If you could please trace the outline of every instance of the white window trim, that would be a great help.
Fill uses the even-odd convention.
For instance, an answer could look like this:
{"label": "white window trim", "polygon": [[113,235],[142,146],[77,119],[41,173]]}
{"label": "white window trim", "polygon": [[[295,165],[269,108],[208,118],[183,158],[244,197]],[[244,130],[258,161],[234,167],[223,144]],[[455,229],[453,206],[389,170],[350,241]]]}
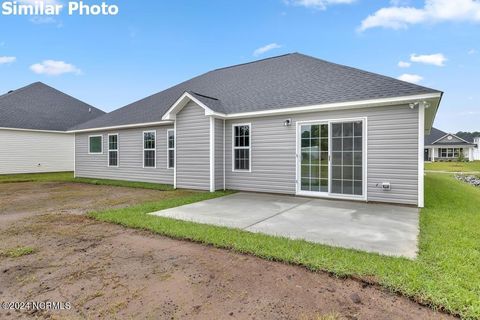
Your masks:
{"label": "white window trim", "polygon": [[[157,145],[156,130],[147,130],[142,132],[142,167],[145,169],[154,169],[156,168],[157,152]],[[153,150],[155,153],[154,166],[152,167],[145,167],[145,151],[151,151]],[[147,149],[145,147],[145,133],[154,133],[155,143],[155,147],[152,149],[153,148]]]}
{"label": "white window trim", "polygon": [[[252,153],[251,149],[252,145],[252,127],[251,123],[233,123],[232,126],[232,172],[251,172],[252,170]],[[249,128],[249,146],[247,147],[235,147],[235,127],[237,127],[238,126],[248,126]],[[235,169],[235,149],[248,149],[249,151],[249,168],[248,170],[242,169]]]}
{"label": "white window trim", "polygon": [[[176,158],[175,160],[176,149],[176,142],[175,129],[168,129],[167,132],[167,169],[172,169],[172,171],[175,167]],[[174,140],[174,148],[170,148],[169,145],[169,133],[172,132],[173,132]],[[170,161],[170,157],[169,155],[171,150],[173,150],[174,154],[174,166],[172,167],[169,166]]]}
{"label": "white window trim", "polygon": [[[108,155],[107,166],[110,167],[119,167],[119,134],[117,133],[110,133],[112,134],[108,134],[108,145],[107,149],[108,151]],[[116,151],[117,153],[117,165],[115,166],[110,165],[110,152],[112,151]],[[117,136],[117,149],[110,149],[110,139],[109,141],[110,136]]]}
{"label": "white window trim", "polygon": [[[98,155],[103,154],[103,135],[89,135],[88,138],[88,154],[94,155]],[[101,139],[101,151],[99,152],[90,152],[90,138],[94,138],[92,137],[100,137]]]}

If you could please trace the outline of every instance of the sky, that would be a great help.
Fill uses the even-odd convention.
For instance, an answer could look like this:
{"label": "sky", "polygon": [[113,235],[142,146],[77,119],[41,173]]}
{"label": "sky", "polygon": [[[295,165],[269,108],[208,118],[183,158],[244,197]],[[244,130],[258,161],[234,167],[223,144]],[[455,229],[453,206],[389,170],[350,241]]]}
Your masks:
{"label": "sky", "polygon": [[[127,0],[106,0],[107,4],[118,5],[119,13],[115,16],[69,16],[64,8],[59,16],[48,17],[14,16],[0,15],[0,94],[36,81],[41,81],[105,111],[111,111],[213,69],[292,52],[299,52],[326,60],[413,82],[445,92],[434,126],[447,132],[468,131],[480,131],[480,0],[310,0],[159,0],[155,1]],[[69,0],[45,0],[50,3],[65,3]],[[101,4],[100,0],[89,0],[85,4]],[[35,0],[16,0],[25,3],[31,3]]]}

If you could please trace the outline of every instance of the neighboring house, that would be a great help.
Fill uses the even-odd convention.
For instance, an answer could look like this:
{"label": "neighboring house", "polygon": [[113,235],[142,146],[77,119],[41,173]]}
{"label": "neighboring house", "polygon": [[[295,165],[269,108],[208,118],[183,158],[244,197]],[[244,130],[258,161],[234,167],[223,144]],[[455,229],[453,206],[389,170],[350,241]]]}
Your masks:
{"label": "neighboring house", "polygon": [[83,177],[121,179],[173,184],[177,188],[187,188],[213,191],[227,189],[367,201],[388,202],[423,206],[423,166],[424,134],[429,133],[442,96],[442,92],[380,75],[328,62],[296,53],[214,70],[73,128],[76,135],[76,176]]}
{"label": "neighboring house", "polygon": [[463,154],[465,160],[473,161],[474,160],[480,160],[479,145],[480,147],[480,137],[474,138],[473,141],[467,141],[453,134],[446,133],[433,127],[429,135],[425,136],[424,160],[433,162],[438,161],[454,161],[458,160],[460,154]]}
{"label": "neighboring house", "polygon": [[85,122],[104,114],[104,112],[80,101],[40,82],[37,82],[0,96],[0,174],[69,171],[74,170],[74,134],[66,132],[69,127]]}

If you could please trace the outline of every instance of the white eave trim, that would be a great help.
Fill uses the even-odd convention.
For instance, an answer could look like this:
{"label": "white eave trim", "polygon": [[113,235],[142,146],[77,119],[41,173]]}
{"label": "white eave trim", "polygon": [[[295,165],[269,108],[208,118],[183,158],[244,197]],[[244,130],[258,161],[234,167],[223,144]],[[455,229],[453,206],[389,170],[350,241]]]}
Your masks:
{"label": "white eave trim", "polygon": [[190,101],[194,102],[205,110],[205,116],[214,116],[222,118],[228,116],[225,114],[216,112],[211,109],[199,100],[189,93],[185,92],[167,111],[162,118],[162,120],[175,120],[176,114]]}
{"label": "white eave trim", "polygon": [[204,104],[188,92],[185,92],[169,109],[162,118],[162,121],[156,122],[133,124],[105,127],[66,131],[66,133],[74,133],[100,131],[119,129],[151,126],[158,125],[172,125],[176,115],[190,100],[194,102],[204,109],[206,116],[213,116],[220,119],[233,119],[274,115],[302,113],[308,112],[332,110],[350,109],[372,107],[379,107],[415,101],[421,101],[429,99],[440,99],[443,93],[435,93],[397,97],[376,99],[355,101],[314,105],[293,107],[284,108],[280,108],[269,110],[246,112],[227,114],[216,112],[209,108]]}
{"label": "white eave trim", "polygon": [[225,119],[230,119],[252,117],[274,115],[320,111],[335,109],[349,109],[371,107],[379,107],[388,105],[392,105],[400,103],[406,103],[414,101],[421,101],[429,99],[441,99],[442,93],[435,93],[397,97],[376,99],[345,102],[322,104],[283,108],[279,108],[267,110],[226,114],[213,111],[192,95],[187,92],[185,92],[169,109],[162,118],[162,120],[175,120],[175,115],[187,104],[189,100],[193,101],[205,110],[205,115]]}
{"label": "white eave trim", "polygon": [[16,128],[4,127],[0,127],[0,130],[21,131],[32,132],[51,133],[64,134],[69,134],[72,132],[64,131],[48,130],[30,129]]}
{"label": "white eave trim", "polygon": [[430,99],[437,99],[441,97],[441,93],[432,93],[428,94],[405,96],[399,97],[365,100],[345,102],[324,104],[312,105],[269,110],[258,111],[238,113],[234,113],[226,115],[225,118],[239,118],[261,116],[294,113],[300,113],[316,111],[321,111],[333,109],[339,110],[340,109],[349,109],[371,107],[378,107],[395,104]]}
{"label": "white eave trim", "polygon": [[437,144],[433,145],[425,145],[425,148],[438,148],[436,149],[445,148],[475,148],[476,145],[471,143],[467,144],[469,145],[455,144],[441,145]]}
{"label": "white eave trim", "polygon": [[171,121],[158,121],[156,122],[141,123],[133,124],[121,125],[115,126],[105,127],[87,128],[89,129],[71,130],[66,132],[69,133],[75,133],[88,132],[101,131],[105,131],[117,129],[137,128],[140,127],[158,126],[165,125],[171,125],[174,123]]}

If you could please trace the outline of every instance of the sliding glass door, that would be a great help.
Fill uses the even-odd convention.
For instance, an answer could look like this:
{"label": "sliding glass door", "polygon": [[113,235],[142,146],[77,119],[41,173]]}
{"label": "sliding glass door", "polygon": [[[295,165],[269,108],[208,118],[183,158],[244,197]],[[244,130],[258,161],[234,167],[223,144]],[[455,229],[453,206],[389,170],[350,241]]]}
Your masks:
{"label": "sliding glass door", "polygon": [[298,189],[300,194],[338,195],[356,198],[363,196],[364,174],[364,140],[364,124],[362,120],[356,121],[330,121],[322,123],[307,123],[299,125],[299,169],[299,184]]}

